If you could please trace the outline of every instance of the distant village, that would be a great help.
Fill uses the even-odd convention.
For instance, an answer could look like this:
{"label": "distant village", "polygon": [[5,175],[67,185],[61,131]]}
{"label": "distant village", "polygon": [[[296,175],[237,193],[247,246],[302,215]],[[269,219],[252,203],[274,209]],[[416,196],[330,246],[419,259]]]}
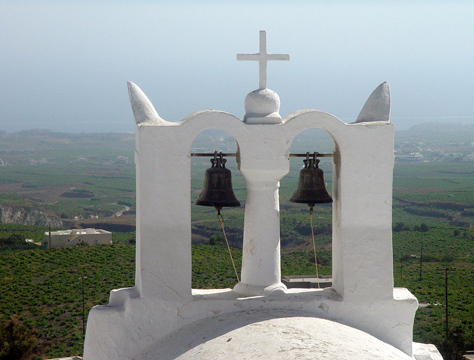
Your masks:
{"label": "distant village", "polygon": [[[446,161],[459,162],[474,162],[474,141],[470,141],[474,132],[474,125],[468,124],[436,124],[428,123],[412,127],[408,130],[397,132],[395,138],[395,160],[400,163],[417,162],[442,162]],[[217,147],[222,151],[235,151],[235,141],[230,135],[217,131],[209,130],[196,138],[192,151],[199,152],[208,152]],[[44,157],[20,159],[8,159],[4,154],[0,160],[0,166],[13,166],[19,164],[28,164],[32,166],[41,166],[55,161],[55,159],[48,159]],[[121,165],[133,163],[133,159],[122,154],[106,160],[102,159],[99,163]],[[317,134],[316,139],[321,146],[327,148],[332,146],[327,135]],[[306,135],[295,140],[297,146],[314,140],[311,134],[307,133]],[[97,158],[78,157],[73,161],[98,163]],[[459,139],[457,143],[441,139]],[[443,137],[448,133],[452,134],[448,137]]]}
{"label": "distant village", "polygon": [[474,142],[452,143],[448,143],[444,144],[437,142],[401,141],[395,144],[395,158],[396,162],[430,162],[453,161],[461,161],[470,162],[474,161]]}
{"label": "distant village", "polygon": [[[118,164],[129,164],[132,162],[128,156],[118,156],[112,161],[107,161],[107,163]],[[28,159],[29,165],[35,166],[44,164],[48,164],[48,160],[46,158],[42,157],[37,159],[31,158]],[[0,167],[3,166],[13,166],[13,164],[12,163],[7,160],[9,159],[0,158]],[[75,160],[78,162],[88,162],[88,159],[84,157],[80,157]],[[96,160],[93,161],[96,162]]]}
{"label": "distant village", "polygon": [[[444,144],[413,141],[404,141],[395,144],[395,162],[434,162],[453,161],[474,162],[474,142],[464,143],[452,143]],[[49,163],[45,157],[38,159],[29,159],[29,165],[36,166]],[[117,164],[128,164],[132,162],[127,156],[118,156],[112,163]],[[13,166],[5,159],[0,158],[0,166]],[[87,158],[82,157],[77,159],[77,162],[88,162]],[[192,149],[196,151],[203,149]]]}

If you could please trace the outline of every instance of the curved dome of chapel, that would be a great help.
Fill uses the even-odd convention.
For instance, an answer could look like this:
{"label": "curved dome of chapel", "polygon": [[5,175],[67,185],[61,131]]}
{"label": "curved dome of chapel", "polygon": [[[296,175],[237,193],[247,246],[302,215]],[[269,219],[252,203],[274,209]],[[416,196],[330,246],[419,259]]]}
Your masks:
{"label": "curved dome of chapel", "polygon": [[413,358],[392,346],[360,330],[328,320],[304,315],[290,311],[278,309],[267,309],[225,314],[202,320],[182,328],[154,344],[134,359],[136,360],[175,359],[184,360],[198,359],[231,360],[255,359],[290,360],[294,359],[343,360],[351,359],[378,360],[382,359],[413,360]]}

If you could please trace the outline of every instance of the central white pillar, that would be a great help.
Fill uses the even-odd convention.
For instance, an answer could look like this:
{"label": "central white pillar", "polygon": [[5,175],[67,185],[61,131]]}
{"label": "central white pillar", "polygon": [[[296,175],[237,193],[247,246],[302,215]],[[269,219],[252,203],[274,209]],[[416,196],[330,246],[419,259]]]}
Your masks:
{"label": "central white pillar", "polygon": [[246,177],[247,189],[243,246],[241,282],[234,287],[235,292],[245,295],[265,295],[283,292],[287,287],[281,283],[280,248],[280,233],[279,188],[279,181],[272,177],[266,178],[261,172],[257,179],[246,176],[245,170],[241,172]]}
{"label": "central white pillar", "polygon": [[286,143],[282,142],[281,134],[273,127],[283,122],[279,113],[280,105],[280,98],[275,92],[267,88],[266,64],[268,60],[289,60],[289,54],[268,54],[266,50],[266,31],[260,31],[260,50],[258,54],[237,54],[237,60],[250,60],[259,61],[259,89],[250,92],[245,99],[245,110],[244,123],[252,124],[246,142],[246,151],[242,147],[240,170],[246,181],[247,193],[246,197],[241,282],[236,285],[233,290],[241,295],[265,295],[281,293],[287,288],[281,282],[280,247],[279,180],[289,171],[289,162],[285,155],[289,150]]}

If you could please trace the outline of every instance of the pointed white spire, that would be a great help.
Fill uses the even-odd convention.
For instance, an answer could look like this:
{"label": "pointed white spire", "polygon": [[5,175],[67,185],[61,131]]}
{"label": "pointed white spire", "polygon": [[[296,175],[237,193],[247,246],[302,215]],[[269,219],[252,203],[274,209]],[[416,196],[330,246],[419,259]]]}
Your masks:
{"label": "pointed white spire", "polygon": [[363,107],[355,123],[370,122],[379,121],[383,121],[390,122],[390,90],[388,82],[385,81],[376,88],[369,97]]}
{"label": "pointed white spire", "polygon": [[136,124],[138,125],[145,124],[154,124],[166,122],[159,116],[151,102],[142,90],[135,84],[129,81],[127,82],[128,88],[129,96]]}

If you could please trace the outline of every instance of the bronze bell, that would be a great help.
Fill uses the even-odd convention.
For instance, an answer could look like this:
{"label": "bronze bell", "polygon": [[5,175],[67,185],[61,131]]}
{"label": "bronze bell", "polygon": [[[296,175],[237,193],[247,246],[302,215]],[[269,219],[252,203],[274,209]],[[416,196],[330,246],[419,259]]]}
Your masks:
{"label": "bronze bell", "polygon": [[320,160],[316,158],[316,152],[311,159],[309,157],[309,153],[307,153],[307,158],[303,161],[305,166],[300,172],[300,176],[297,189],[296,190],[290,199],[291,202],[300,203],[306,203],[312,209],[316,203],[329,203],[334,202],[326,190],[324,180],[323,171],[318,166]]}
{"label": "bronze bell", "polygon": [[208,206],[213,206],[220,212],[221,207],[236,207],[240,206],[240,202],[236,198],[232,188],[231,171],[225,167],[226,159],[224,159],[222,153],[217,153],[217,150],[214,154],[214,158],[210,160],[212,165],[209,169],[206,170],[203,188],[200,195],[195,201],[195,205]]}

